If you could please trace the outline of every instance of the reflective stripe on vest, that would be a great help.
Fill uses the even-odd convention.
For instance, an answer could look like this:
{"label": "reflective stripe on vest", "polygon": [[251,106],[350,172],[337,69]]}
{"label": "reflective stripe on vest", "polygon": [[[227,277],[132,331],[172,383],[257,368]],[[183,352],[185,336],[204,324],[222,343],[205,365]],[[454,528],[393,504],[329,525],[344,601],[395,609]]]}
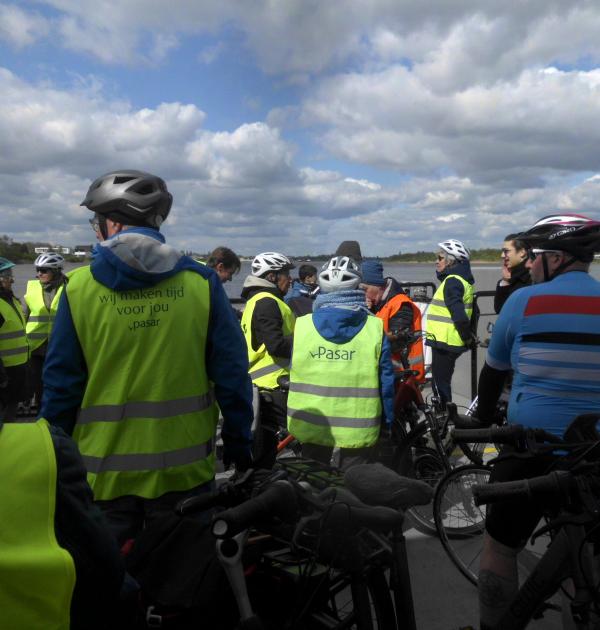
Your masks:
{"label": "reflective stripe on vest", "polygon": [[[391,319],[402,307],[406,302],[410,305],[413,312],[413,317],[412,332],[418,331],[420,333],[422,329],[422,315],[420,310],[408,296],[404,294],[398,294],[389,300],[376,314],[383,322],[385,332],[389,332],[389,324]],[[423,342],[421,336],[409,347],[408,358],[409,368],[418,371],[417,381],[424,381],[425,377],[425,370],[423,346]],[[402,352],[394,352],[392,355],[392,362],[394,367],[394,371],[399,372],[405,370],[402,360]]]}
{"label": "reflective stripe on vest", "polygon": [[69,553],[58,545],[54,529],[57,474],[55,451],[46,421],[41,419],[35,423],[23,423],[5,424],[0,431],[0,478],[11,482],[0,484],[1,525],[0,530],[0,625],[3,629],[68,630],[70,626],[70,605],[76,578],[74,562]]}
{"label": "reflective stripe on vest", "polygon": [[214,440],[218,411],[207,375],[205,362],[210,306],[210,288],[207,280],[194,271],[183,271],[146,289],[115,292],[97,282],[90,273],[89,267],[82,267],[71,274],[66,290],[75,327],[88,369],[88,381],[73,436],[76,440],[88,469],[88,478],[96,499],[105,500],[127,495],[155,498],[170,491],[185,491],[214,479]]}
{"label": "reflective stripe on vest", "polygon": [[0,325],[0,357],[5,367],[12,367],[24,364],[29,360],[29,346],[25,332],[25,317],[20,303],[16,298],[12,298],[12,305],[3,299],[0,299],[0,315],[5,319],[1,327]]}
{"label": "reflective stripe on vest", "polygon": [[381,424],[382,408],[379,384],[379,370],[383,333],[383,323],[379,318],[369,316],[360,332],[352,339],[342,345],[325,340],[316,329],[310,314],[296,319],[296,324],[288,401],[288,430],[301,442],[347,448],[359,448],[373,445],[378,439]]}
{"label": "reflective stripe on vest", "polygon": [[274,389],[278,387],[277,379],[282,375],[289,375],[289,359],[280,357],[273,357],[268,353],[263,343],[256,351],[252,346],[252,337],[251,324],[254,311],[257,302],[262,299],[271,299],[275,301],[281,313],[283,324],[282,330],[284,337],[289,337],[294,333],[295,319],[293,312],[285,302],[267,291],[256,293],[247,302],[242,315],[241,325],[247,343],[249,362],[249,373],[254,385],[261,388]]}
{"label": "reflective stripe on vest", "polygon": [[450,311],[447,307],[444,300],[444,290],[446,282],[451,278],[459,280],[463,286],[463,303],[467,317],[470,321],[473,309],[473,286],[460,276],[451,274],[446,277],[436,291],[430,304],[427,315],[427,333],[431,335],[432,340],[445,344],[449,346],[462,347],[465,345],[453,322]]}
{"label": "reflective stripe on vest", "polygon": [[26,325],[26,331],[31,351],[35,350],[43,344],[49,337],[58,307],[59,300],[63,290],[63,284],[59,287],[51,302],[50,309],[47,308],[43,297],[43,288],[41,284],[38,280],[32,280],[28,282],[26,293],[24,297],[30,312]]}

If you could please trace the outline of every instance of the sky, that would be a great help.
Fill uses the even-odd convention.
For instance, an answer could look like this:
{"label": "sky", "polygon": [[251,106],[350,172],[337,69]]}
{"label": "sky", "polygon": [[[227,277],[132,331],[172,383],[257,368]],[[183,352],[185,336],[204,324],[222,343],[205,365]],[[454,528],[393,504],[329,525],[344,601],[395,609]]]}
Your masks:
{"label": "sky", "polygon": [[163,231],[170,245],[202,253],[224,244],[245,255],[272,250],[294,255],[332,252],[342,240],[358,239],[366,256],[435,250],[440,239],[457,238],[474,248],[499,246],[505,234],[529,228],[540,217],[556,212],[579,212],[600,219],[600,4],[594,1],[532,0],[502,3],[495,0],[218,0],[43,0],[0,2],[0,232],[18,241],[40,241],[66,245],[93,243],[88,210],[79,206],[91,181],[107,171],[126,168],[146,170],[164,178],[175,200]]}

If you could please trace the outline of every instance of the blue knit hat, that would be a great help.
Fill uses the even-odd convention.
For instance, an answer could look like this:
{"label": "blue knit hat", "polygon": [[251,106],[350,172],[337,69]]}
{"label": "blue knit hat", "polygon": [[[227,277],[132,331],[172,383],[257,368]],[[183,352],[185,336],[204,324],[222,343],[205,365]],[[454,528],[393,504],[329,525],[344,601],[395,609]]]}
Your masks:
{"label": "blue knit hat", "polygon": [[381,262],[376,260],[366,260],[361,264],[362,276],[362,280],[363,284],[378,286],[384,286],[386,282],[383,276],[383,266]]}

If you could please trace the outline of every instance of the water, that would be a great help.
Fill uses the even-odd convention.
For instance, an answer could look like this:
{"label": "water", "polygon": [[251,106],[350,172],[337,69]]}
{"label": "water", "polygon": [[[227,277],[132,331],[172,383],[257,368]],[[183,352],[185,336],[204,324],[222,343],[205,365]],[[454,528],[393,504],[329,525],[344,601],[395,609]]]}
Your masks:
{"label": "water", "polygon": [[[438,284],[435,275],[434,264],[404,264],[384,263],[384,275],[393,277],[400,281],[431,282]],[[490,264],[475,265],[471,268],[475,279],[475,290],[482,290],[489,291],[494,290],[497,282],[501,275],[501,266]],[[18,297],[22,297],[25,292],[27,281],[35,278],[33,264],[28,264],[16,265],[13,270],[15,278],[14,291]],[[232,281],[225,284],[226,293],[231,298],[239,298],[245,278],[250,272],[250,261],[243,261],[241,271],[234,276]],[[600,279],[600,264],[594,264],[591,269],[591,273],[595,278]],[[79,263],[66,263],[65,269],[68,271],[82,265]],[[313,265],[319,268],[322,263],[316,261]]]}

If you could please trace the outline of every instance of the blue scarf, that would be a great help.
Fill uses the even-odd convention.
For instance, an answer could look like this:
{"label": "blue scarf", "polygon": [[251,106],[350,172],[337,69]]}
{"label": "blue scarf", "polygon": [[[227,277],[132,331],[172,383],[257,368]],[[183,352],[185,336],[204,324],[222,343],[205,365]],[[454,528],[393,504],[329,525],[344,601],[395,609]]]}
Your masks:
{"label": "blue scarf", "polygon": [[364,291],[358,290],[343,290],[330,293],[321,293],[317,295],[313,308],[313,312],[321,308],[334,308],[359,311],[363,310],[369,314],[366,304],[365,295]]}

